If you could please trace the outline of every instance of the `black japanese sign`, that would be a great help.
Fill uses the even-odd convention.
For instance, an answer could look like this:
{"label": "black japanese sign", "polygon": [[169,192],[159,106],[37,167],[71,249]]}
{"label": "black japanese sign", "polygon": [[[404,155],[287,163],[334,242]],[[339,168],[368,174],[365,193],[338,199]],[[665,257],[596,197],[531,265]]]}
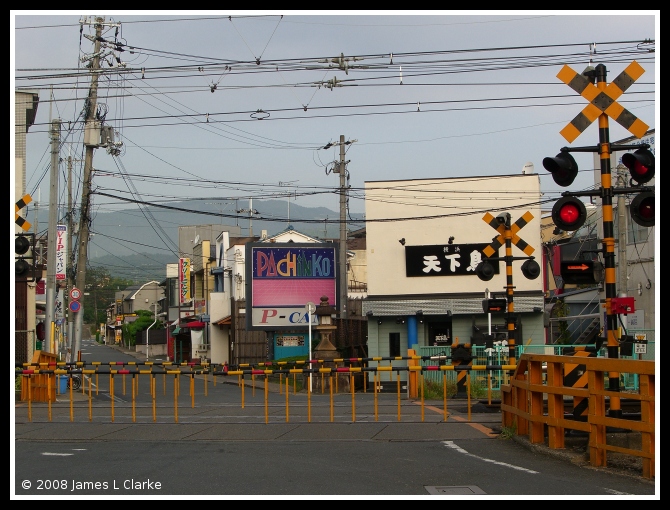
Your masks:
{"label": "black japanese sign", "polygon": [[[483,257],[482,251],[488,246],[487,242],[480,244],[456,244],[413,246],[405,246],[406,272],[406,277],[454,276],[459,275],[475,275],[475,269]],[[491,261],[497,275],[499,272],[499,261]],[[492,257],[498,257],[497,251]]]}

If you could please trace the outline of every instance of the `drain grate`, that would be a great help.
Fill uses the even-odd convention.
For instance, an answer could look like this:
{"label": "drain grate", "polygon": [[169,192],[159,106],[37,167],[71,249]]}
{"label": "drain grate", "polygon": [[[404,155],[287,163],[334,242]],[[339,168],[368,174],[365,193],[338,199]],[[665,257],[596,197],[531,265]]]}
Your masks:
{"label": "drain grate", "polygon": [[425,486],[425,488],[429,494],[436,495],[481,495],[486,494],[483,490],[476,486],[471,485],[469,486]]}

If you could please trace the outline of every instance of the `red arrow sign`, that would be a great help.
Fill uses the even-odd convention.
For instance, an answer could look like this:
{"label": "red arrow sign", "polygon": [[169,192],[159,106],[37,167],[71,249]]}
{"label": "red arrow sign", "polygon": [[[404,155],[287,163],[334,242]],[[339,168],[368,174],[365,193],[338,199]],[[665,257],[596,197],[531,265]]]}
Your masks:
{"label": "red arrow sign", "polygon": [[582,271],[591,269],[590,268],[590,266],[584,264],[580,265],[570,265],[566,266],[566,269],[571,270],[582,270]]}

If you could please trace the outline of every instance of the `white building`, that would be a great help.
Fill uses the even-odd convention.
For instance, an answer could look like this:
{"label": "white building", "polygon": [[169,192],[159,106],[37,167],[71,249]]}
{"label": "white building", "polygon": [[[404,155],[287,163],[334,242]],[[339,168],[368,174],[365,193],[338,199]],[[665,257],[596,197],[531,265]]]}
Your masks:
{"label": "white building", "polygon": [[[372,357],[407,356],[407,349],[425,346],[482,343],[489,328],[489,315],[483,312],[482,303],[488,289],[492,297],[512,299],[513,311],[491,314],[491,331],[506,332],[508,315],[515,318],[515,345],[545,344],[543,319],[544,301],[543,278],[527,279],[520,268],[530,256],[542,259],[541,241],[540,180],[537,174],[512,175],[366,182],[367,262],[368,295],[363,302],[363,313],[368,316],[368,355]],[[501,233],[488,223],[497,224],[496,217],[509,212],[510,229],[514,235],[510,254],[517,259],[511,263],[512,295],[507,295],[509,276],[505,261],[500,261],[498,273],[489,281],[482,281],[475,273],[475,268],[481,259],[483,250],[502,240],[502,245],[494,257],[506,257],[505,242]],[[406,360],[392,364],[406,365]]]}

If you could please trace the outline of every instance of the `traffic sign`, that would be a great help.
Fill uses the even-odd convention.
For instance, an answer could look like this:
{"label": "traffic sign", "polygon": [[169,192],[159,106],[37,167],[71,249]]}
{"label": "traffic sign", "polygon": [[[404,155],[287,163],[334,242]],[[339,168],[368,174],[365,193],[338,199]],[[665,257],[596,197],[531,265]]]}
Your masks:
{"label": "traffic sign", "polygon": [[598,283],[601,279],[602,274],[595,274],[602,272],[602,264],[596,261],[585,259],[578,259],[569,261],[561,261],[560,266],[560,273],[565,283],[572,284],[591,284]]}
{"label": "traffic sign", "polygon": [[78,312],[81,308],[81,304],[79,301],[73,300],[75,301],[71,301],[69,305],[69,309],[73,312]]}
{"label": "traffic sign", "polygon": [[608,115],[638,138],[642,138],[650,127],[615,101],[646,71],[634,60],[623,72],[603,89],[597,87],[585,76],[565,65],[557,75],[558,78],[590,102],[560,133],[570,144],[597,118],[602,114]]}
{"label": "traffic sign", "polygon": [[81,292],[79,288],[73,287],[70,291],[70,298],[75,301],[80,299],[81,295]]}

